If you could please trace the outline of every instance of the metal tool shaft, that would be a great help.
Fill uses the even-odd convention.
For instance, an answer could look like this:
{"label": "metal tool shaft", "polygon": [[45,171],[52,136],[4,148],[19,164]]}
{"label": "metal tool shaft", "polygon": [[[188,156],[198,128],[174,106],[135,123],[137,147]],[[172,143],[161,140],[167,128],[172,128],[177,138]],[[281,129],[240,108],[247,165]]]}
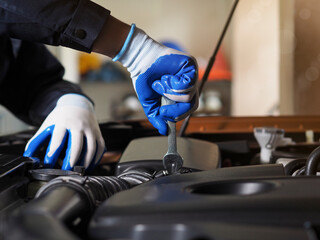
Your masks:
{"label": "metal tool shaft", "polygon": [[177,147],[176,130],[176,124],[177,123],[168,121],[168,153],[175,154],[173,153],[178,153],[177,151]]}
{"label": "metal tool shaft", "polygon": [[[175,122],[167,121],[168,129],[168,151],[167,153],[173,154],[178,153],[177,150],[176,130],[176,124]],[[162,105],[171,105],[175,103],[175,102],[165,97],[162,97]]]}
{"label": "metal tool shaft", "polygon": [[[167,122],[168,128],[168,150],[163,159],[163,163],[164,167],[168,172],[170,175],[179,171],[183,164],[183,160],[177,150],[177,146],[176,127],[176,123],[174,122],[169,121]],[[170,105],[175,103],[171,100],[164,97],[162,97],[162,105]]]}

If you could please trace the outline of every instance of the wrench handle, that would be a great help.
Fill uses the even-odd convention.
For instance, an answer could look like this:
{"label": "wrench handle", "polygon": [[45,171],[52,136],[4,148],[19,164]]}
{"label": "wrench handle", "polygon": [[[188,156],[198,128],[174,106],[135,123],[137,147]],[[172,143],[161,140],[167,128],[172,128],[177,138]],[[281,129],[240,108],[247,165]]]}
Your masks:
{"label": "wrench handle", "polygon": [[[168,153],[177,153],[177,149],[176,132],[176,124],[175,122],[167,121],[168,129]],[[165,97],[162,97],[162,101],[161,99],[162,105],[171,105],[175,103],[175,102]]]}

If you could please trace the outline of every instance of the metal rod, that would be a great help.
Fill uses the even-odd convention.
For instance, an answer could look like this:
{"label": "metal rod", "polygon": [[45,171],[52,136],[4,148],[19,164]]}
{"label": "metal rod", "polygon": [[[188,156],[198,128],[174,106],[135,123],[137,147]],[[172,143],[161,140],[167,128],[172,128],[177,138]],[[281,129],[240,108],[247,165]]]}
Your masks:
{"label": "metal rod", "polygon": [[[200,96],[205,83],[206,83],[207,80],[210,72],[215,62],[216,56],[220,48],[221,44],[223,40],[227,30],[229,26],[233,16],[236,8],[239,2],[239,0],[235,0],[233,4],[232,8],[230,12],[227,20],[224,27],[219,39],[212,56],[210,58],[204,74],[200,84],[199,91],[199,96]],[[189,123],[189,122],[192,115],[191,113],[184,121],[179,132],[178,136],[181,137],[184,135]]]}

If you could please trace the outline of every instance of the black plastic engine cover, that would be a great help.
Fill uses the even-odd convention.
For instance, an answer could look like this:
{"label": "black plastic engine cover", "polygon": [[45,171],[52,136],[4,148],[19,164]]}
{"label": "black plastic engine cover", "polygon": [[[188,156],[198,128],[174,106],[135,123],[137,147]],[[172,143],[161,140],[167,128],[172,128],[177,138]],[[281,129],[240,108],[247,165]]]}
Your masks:
{"label": "black plastic engine cover", "polygon": [[112,197],[100,206],[93,218],[89,230],[90,236],[94,239],[173,239],[177,240],[186,239],[309,239],[310,234],[316,234],[311,226],[320,226],[320,178],[312,177],[293,178],[284,176],[282,165],[266,165],[260,166],[225,168],[209,171],[164,177],[154,180],[118,194]]}

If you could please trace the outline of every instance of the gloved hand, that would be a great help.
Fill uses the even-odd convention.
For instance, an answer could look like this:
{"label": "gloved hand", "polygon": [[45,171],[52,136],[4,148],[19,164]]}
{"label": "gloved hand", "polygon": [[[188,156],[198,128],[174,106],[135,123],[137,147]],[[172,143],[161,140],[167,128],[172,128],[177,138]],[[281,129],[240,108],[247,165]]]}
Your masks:
{"label": "gloved hand", "polygon": [[70,170],[79,162],[87,168],[96,164],[100,161],[105,150],[105,144],[100,131],[95,115],[92,103],[84,96],[76,94],[66,94],[59,98],[55,107],[47,117],[35,135],[31,138],[26,147],[24,154],[27,157],[33,157],[40,148],[50,139],[44,162],[48,167],[54,167],[61,152],[65,145],[67,144],[67,148],[63,164],[62,169],[66,170]]}
{"label": "gloved hand", "polygon": [[[139,100],[149,121],[157,128],[160,134],[167,135],[167,126],[166,121],[178,121],[184,118],[197,108],[198,104],[198,94],[196,86],[197,76],[197,65],[194,58],[183,53],[164,46],[152,39],[141,30],[132,25],[130,32],[121,50],[113,60],[121,62],[127,68],[131,75],[132,81]],[[161,106],[161,97],[164,96],[174,101],[176,103],[172,105]]]}

